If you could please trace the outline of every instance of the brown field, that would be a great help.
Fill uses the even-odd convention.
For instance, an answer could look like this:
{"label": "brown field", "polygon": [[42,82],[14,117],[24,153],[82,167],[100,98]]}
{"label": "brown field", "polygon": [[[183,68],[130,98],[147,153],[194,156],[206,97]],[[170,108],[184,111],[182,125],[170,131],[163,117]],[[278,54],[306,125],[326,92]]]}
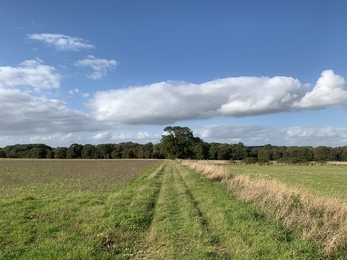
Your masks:
{"label": "brown field", "polygon": [[0,159],[0,198],[5,198],[23,196],[54,196],[54,194],[64,194],[81,191],[101,191],[106,190],[114,186],[127,181],[147,168],[161,162],[158,160],[125,159],[119,160],[78,160],[34,159]]}

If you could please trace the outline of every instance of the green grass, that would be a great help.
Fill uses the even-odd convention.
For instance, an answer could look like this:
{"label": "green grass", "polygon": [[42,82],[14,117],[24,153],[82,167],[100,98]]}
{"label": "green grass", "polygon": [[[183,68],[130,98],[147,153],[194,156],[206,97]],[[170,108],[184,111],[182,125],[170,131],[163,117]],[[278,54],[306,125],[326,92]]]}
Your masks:
{"label": "green grass", "polygon": [[345,192],[347,188],[347,166],[312,166],[272,165],[267,166],[249,165],[227,165],[228,169],[235,174],[247,174],[253,177],[259,177],[269,179],[274,179],[293,186],[303,189],[307,189],[317,194],[332,197],[336,197],[347,201],[347,193]]}
{"label": "green grass", "polygon": [[[125,231],[121,233],[124,241],[120,249],[111,248],[115,226],[129,225],[128,216],[133,208],[129,206],[135,196],[140,196],[135,193],[134,186],[139,187],[139,183],[146,175],[150,175],[157,168],[150,168],[145,172],[134,179],[137,174],[149,167],[158,163],[158,161],[131,160],[97,161],[77,161],[59,160],[55,161],[43,160],[1,160],[0,205],[0,259],[106,259],[114,256],[116,250],[126,250],[132,247],[130,238],[136,238],[136,231]],[[139,220],[133,219],[133,226],[142,225]],[[150,188],[144,187],[144,195],[149,194]],[[145,219],[148,215],[139,214]],[[128,190],[133,191],[131,195]]]}
{"label": "green grass", "polygon": [[[287,229],[254,205],[243,202],[231,194],[222,183],[211,181],[186,167],[171,161],[164,162],[135,160],[129,161],[55,161],[52,168],[52,161],[30,161],[13,160],[17,167],[3,164],[0,173],[1,178],[0,217],[0,259],[322,259],[320,252],[312,243],[300,239],[295,232]],[[140,169],[147,169],[139,174]]]}

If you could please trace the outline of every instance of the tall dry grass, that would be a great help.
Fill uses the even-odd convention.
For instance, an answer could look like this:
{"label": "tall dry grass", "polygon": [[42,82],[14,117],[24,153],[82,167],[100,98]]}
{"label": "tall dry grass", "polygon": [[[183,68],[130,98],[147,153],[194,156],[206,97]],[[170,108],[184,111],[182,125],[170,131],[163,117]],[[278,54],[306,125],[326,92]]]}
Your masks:
{"label": "tall dry grass", "polygon": [[212,180],[219,181],[233,177],[232,176],[232,174],[226,169],[222,167],[217,167],[219,166],[214,163],[212,164],[211,165],[209,161],[204,161],[186,160],[182,160],[181,163],[200,173],[204,174],[207,178]]}
{"label": "tall dry grass", "polygon": [[276,220],[280,220],[292,229],[299,230],[302,234],[303,239],[313,240],[319,243],[323,249],[327,257],[332,256],[337,252],[347,251],[347,204],[338,199],[328,198],[322,196],[318,196],[306,191],[291,187],[277,181],[258,178],[254,179],[247,175],[234,175],[227,171],[224,167],[201,161],[183,161],[182,163],[214,180],[220,180],[224,182],[230,190],[243,200],[257,204],[265,211],[275,216]]}

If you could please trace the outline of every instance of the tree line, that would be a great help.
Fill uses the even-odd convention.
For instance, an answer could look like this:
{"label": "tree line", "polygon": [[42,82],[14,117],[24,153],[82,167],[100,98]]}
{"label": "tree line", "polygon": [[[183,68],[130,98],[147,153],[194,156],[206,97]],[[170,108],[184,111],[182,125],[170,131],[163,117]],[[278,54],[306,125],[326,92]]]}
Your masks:
{"label": "tree line", "polygon": [[124,142],[116,144],[100,144],[96,145],[88,144],[83,145],[74,143],[67,147],[61,147],[53,148],[44,144],[23,144],[9,145],[0,149],[0,158],[39,158],[62,159],[126,159],[130,158],[153,159],[177,159],[220,160],[241,160],[248,163],[275,161],[290,163],[294,163],[316,161],[347,161],[347,146],[339,147],[334,147],[320,146],[316,147],[308,146],[273,146],[269,144],[262,146],[246,146],[241,142],[236,144],[218,143],[216,142],[208,143],[197,137],[194,137],[193,133],[189,128],[176,126],[173,127],[169,126],[164,129],[165,133],[159,144],[154,144],[150,142],[146,144],[141,144],[130,142]]}

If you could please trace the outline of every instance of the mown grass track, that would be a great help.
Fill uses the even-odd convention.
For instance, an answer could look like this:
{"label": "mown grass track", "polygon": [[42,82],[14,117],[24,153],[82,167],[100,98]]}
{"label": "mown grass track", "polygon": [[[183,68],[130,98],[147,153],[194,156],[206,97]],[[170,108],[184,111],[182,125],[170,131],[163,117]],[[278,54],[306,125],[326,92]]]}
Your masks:
{"label": "mown grass track", "polygon": [[[17,246],[6,234],[13,237],[11,232],[21,234],[16,226],[1,236],[7,241],[1,245],[0,259],[78,259],[322,259],[321,255],[313,244],[300,240],[294,233],[287,229],[253,205],[242,202],[230,193],[222,183],[211,181],[185,166],[173,161],[166,161],[148,169],[126,183],[99,193],[87,192],[86,197],[72,196],[50,207],[36,198],[23,202],[28,208],[24,216],[19,216],[18,224],[35,233],[25,241],[22,246]],[[33,216],[32,220],[27,218]]]}
{"label": "mown grass track", "polygon": [[212,182],[188,168],[173,162],[167,162],[163,169],[162,183],[151,227],[145,243],[148,248],[137,258],[156,259],[318,259],[322,258],[315,246],[307,242],[302,241],[279,223],[265,215],[261,210],[254,206],[243,202],[235,197],[219,182]]}

